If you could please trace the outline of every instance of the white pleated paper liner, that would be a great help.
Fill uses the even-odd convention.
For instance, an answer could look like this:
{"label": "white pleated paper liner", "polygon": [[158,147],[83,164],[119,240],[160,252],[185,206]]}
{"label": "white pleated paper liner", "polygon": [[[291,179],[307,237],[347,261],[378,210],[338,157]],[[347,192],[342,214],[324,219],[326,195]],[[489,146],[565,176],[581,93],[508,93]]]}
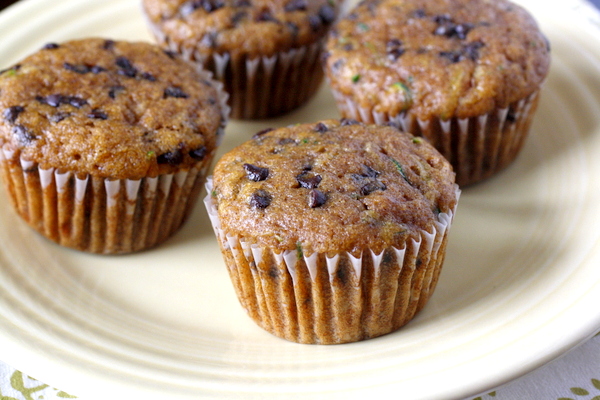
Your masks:
{"label": "white pleated paper liner", "polygon": [[233,57],[229,53],[217,54],[208,57],[195,49],[186,47],[164,34],[158,26],[148,21],[148,25],[159,44],[180,55],[185,59],[199,64],[214,74],[214,78],[223,83],[225,90],[230,95],[231,117],[237,119],[257,119],[273,117],[283,114],[299,107],[308,101],[316,92],[323,79],[323,72],[320,60],[320,54],[323,47],[323,40],[304,46],[283,51],[270,56],[260,56],[249,58],[245,56]]}
{"label": "white pleated paper liner", "polygon": [[18,154],[5,148],[0,150],[0,167],[10,200],[20,216],[41,234],[61,245],[88,252],[105,254],[128,253],[152,247],[164,241],[177,231],[188,216],[196,200],[211,162],[199,163],[191,169],[165,175],[137,180],[111,180],[87,175],[81,176],[68,172],[64,173],[53,168],[43,169],[36,163],[24,160]]}
{"label": "white pleated paper liner", "polygon": [[[358,257],[346,252],[333,255],[319,253],[305,254],[296,250],[280,252],[254,244],[246,238],[230,235],[222,229],[215,204],[211,195],[213,184],[210,176],[206,184],[208,194],[204,201],[234,287],[240,302],[253,320],[266,330],[279,337],[299,343],[328,344],[348,343],[380,336],[394,331],[409,322],[425,305],[435,289],[445,256],[448,234],[455,210],[448,213],[440,213],[437,221],[433,222],[430,231],[422,231],[418,240],[410,239],[401,248],[389,247],[379,254],[367,249]],[[460,192],[457,187],[457,199]]]}
{"label": "white pleated paper liner", "polygon": [[539,98],[539,90],[505,108],[497,109],[487,114],[470,118],[453,118],[446,120],[435,117],[425,120],[419,119],[408,111],[393,116],[383,112],[378,112],[373,108],[360,107],[354,100],[344,94],[332,89],[337,106],[342,116],[364,122],[380,124],[390,121],[397,123],[402,129],[415,135],[427,138],[452,165],[456,174],[456,181],[461,187],[481,181],[495,174],[510,164],[518,155],[529,131]]}

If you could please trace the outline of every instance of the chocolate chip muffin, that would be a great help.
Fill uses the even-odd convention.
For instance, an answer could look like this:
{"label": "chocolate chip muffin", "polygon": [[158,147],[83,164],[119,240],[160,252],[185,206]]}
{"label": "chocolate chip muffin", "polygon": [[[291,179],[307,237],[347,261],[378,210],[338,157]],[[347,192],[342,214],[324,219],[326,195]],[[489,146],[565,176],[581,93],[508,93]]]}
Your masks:
{"label": "chocolate chip muffin", "polygon": [[223,130],[227,113],[225,96],[205,72],[154,45],[91,38],[58,44],[52,43],[0,73],[0,169],[9,199],[20,216],[39,232],[61,245],[96,253],[125,253],[152,247],[170,237],[182,224],[195,202]]}
{"label": "chocolate chip muffin", "polygon": [[143,0],[143,6],[154,35],[162,46],[202,65],[213,72],[216,78],[225,84],[225,89],[230,95],[231,117],[250,119],[272,117],[293,110],[306,102],[316,91],[323,76],[322,68],[319,57],[326,33],[338,14],[338,0]]}
{"label": "chocolate chip muffin", "polygon": [[420,0],[408,1],[386,0],[365,0],[340,21],[330,35],[327,44],[326,72],[342,116],[369,122],[396,121],[413,134],[426,137],[453,165],[459,185],[465,185],[485,179],[510,164],[518,154],[528,132],[538,101],[539,90],[549,70],[550,58],[549,44],[532,17],[525,9],[506,0]]}
{"label": "chocolate chip muffin", "polygon": [[364,125],[352,120],[327,120],[257,133],[254,138],[229,152],[218,161],[208,185],[209,193],[205,201],[234,286],[241,304],[258,324],[275,335],[295,342],[330,344],[352,342],[387,334],[407,323],[425,305],[435,288],[444,258],[448,233],[458,200],[458,192],[451,166],[435,149],[422,138],[414,137],[391,126]]}

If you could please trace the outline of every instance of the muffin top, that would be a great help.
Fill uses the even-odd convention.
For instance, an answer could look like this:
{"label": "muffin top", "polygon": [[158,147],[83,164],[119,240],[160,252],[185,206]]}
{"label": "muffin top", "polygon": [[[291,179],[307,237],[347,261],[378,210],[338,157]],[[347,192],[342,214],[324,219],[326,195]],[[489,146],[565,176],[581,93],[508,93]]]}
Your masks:
{"label": "muffin top", "polygon": [[122,42],[95,38],[57,44],[51,43],[39,51],[0,73],[0,145],[26,160],[37,162],[44,169],[55,168],[62,172],[72,172],[113,179],[134,179],[172,172],[196,164],[214,151],[218,134],[224,122],[220,93],[206,75],[179,58],[151,44]]}
{"label": "muffin top", "polygon": [[249,141],[237,147],[222,157],[215,167],[212,195],[223,230],[279,251],[298,250],[308,255],[314,252],[350,252],[356,256],[363,250],[370,249],[378,253],[391,246],[401,248],[408,237],[419,238],[422,230],[431,231],[439,213],[452,213],[457,201],[454,174],[448,162],[424,139],[414,137],[391,126],[367,126],[351,120],[327,120],[313,124],[304,124],[258,133]]}
{"label": "muffin top", "polygon": [[549,43],[530,14],[521,7],[505,0],[365,0],[337,24],[328,39],[327,73],[334,89],[352,98],[362,107],[374,107],[376,112],[386,112],[393,116],[408,110],[423,121],[435,116],[445,120],[452,117],[465,118],[485,114],[497,108],[502,108],[529,95],[538,89],[548,72],[550,60]]}
{"label": "muffin top", "polygon": [[143,7],[152,25],[161,32],[159,40],[175,42],[181,48],[194,50],[203,55],[230,53],[232,57],[245,56],[252,58],[259,56],[270,56],[279,52],[311,44],[323,37],[337,16],[338,10],[337,0],[143,0]]}

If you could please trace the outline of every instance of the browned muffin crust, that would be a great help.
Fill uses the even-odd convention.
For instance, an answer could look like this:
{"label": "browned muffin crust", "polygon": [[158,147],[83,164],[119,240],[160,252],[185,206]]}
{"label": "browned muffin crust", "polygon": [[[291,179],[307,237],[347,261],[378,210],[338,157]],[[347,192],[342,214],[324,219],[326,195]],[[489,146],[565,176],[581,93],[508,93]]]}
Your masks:
{"label": "browned muffin crust", "polygon": [[0,74],[0,146],[18,152],[22,159],[38,163],[43,168],[113,179],[138,179],[172,172],[195,164],[214,151],[217,139],[216,133],[223,122],[222,112],[217,90],[193,67],[186,62],[154,45],[146,43],[131,43],[94,38],[49,45]]}
{"label": "browned muffin crust", "polygon": [[212,195],[216,203],[222,229],[228,234],[255,240],[257,244],[280,251],[297,250],[306,254],[336,252],[350,252],[356,255],[367,249],[379,252],[391,246],[401,246],[409,236],[418,240],[423,230],[430,232],[440,212],[451,213],[457,201],[454,183],[454,174],[448,162],[427,142],[403,132],[392,126],[368,126],[349,120],[328,120],[313,124],[304,124],[263,132],[226,154],[217,164],[214,171],[214,188]]}
{"label": "browned muffin crust", "polygon": [[548,72],[550,59],[548,42],[529,13],[521,7],[505,0],[364,0],[332,30],[328,42],[327,74],[334,90],[351,97],[362,107],[375,107],[375,111],[394,115],[408,111],[422,120],[438,117],[445,120],[452,117],[466,118],[485,114],[497,108],[502,108],[529,95],[538,89]]}
{"label": "browned muffin crust", "polygon": [[194,49],[202,55],[229,53],[234,58],[242,55],[251,58],[259,56],[270,56],[286,50],[311,44],[322,38],[337,15],[337,3],[331,0],[143,0],[143,7],[151,23],[164,34],[163,40],[173,40],[185,49]]}

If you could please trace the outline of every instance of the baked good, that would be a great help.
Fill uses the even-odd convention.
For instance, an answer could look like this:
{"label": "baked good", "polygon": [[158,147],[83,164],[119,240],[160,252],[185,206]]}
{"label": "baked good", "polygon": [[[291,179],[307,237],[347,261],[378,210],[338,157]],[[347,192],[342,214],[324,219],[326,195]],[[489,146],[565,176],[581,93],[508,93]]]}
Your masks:
{"label": "baked good", "polygon": [[224,83],[225,89],[230,95],[231,118],[257,119],[276,116],[301,106],[315,93],[323,77],[322,66],[319,58],[326,32],[338,14],[338,0],[143,0],[143,5],[150,27],[159,44],[175,52],[182,54],[185,58],[199,63],[214,73],[216,78]]}
{"label": "baked good", "polygon": [[407,323],[426,304],[436,285],[444,257],[448,232],[459,198],[451,166],[434,148],[421,138],[414,137],[391,126],[364,125],[352,120],[327,120],[316,123],[302,124],[263,132],[223,156],[216,164],[213,177],[208,180],[208,193],[205,202],[238,298],[250,316],[263,328],[278,336],[295,342],[329,344],[352,342],[387,334]]}
{"label": "baked good", "polygon": [[182,224],[195,202],[223,130],[227,112],[225,95],[205,72],[149,43],[133,43],[94,38],[50,44],[0,73],[0,170],[8,198],[20,216],[39,232],[61,245],[96,253],[125,253],[152,247],[170,237]]}
{"label": "baked good", "polygon": [[510,164],[519,153],[531,124],[538,102],[540,88],[548,72],[550,63],[550,46],[532,16],[523,8],[506,0],[419,0],[409,1],[387,0],[364,0],[331,30],[327,44],[326,73],[342,116],[368,122],[395,121],[413,134],[426,137],[453,165],[459,185],[467,185],[485,179]]}

